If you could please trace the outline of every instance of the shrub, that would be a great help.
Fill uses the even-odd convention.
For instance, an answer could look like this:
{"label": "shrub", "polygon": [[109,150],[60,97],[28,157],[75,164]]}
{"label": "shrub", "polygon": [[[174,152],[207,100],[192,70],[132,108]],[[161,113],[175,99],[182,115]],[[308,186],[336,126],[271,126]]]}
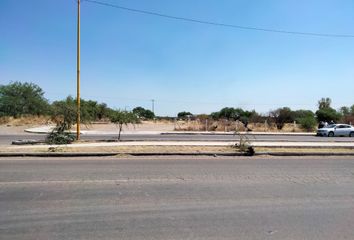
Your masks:
{"label": "shrub", "polygon": [[307,131],[309,131],[309,132],[314,130],[317,124],[317,122],[314,116],[305,116],[307,117],[299,118],[297,120],[301,127],[302,128]]}
{"label": "shrub", "polygon": [[75,139],[75,136],[72,134],[68,132],[65,132],[65,126],[63,125],[59,126],[57,126],[46,138],[46,142],[50,144],[68,144],[72,143]]}
{"label": "shrub", "polygon": [[239,138],[239,142],[234,145],[233,147],[237,149],[241,152],[245,154],[245,155],[252,156],[255,154],[255,150],[254,149],[251,145],[251,142],[247,135],[240,134],[238,131],[235,131],[235,136],[236,134]]}

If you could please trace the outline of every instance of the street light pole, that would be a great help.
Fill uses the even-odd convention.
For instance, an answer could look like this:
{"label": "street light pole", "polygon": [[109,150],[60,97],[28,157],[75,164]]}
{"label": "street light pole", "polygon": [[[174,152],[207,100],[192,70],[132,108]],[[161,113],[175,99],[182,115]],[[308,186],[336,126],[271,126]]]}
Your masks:
{"label": "street light pole", "polygon": [[76,137],[78,141],[80,138],[80,0],[77,0],[78,4],[77,21],[77,122]]}

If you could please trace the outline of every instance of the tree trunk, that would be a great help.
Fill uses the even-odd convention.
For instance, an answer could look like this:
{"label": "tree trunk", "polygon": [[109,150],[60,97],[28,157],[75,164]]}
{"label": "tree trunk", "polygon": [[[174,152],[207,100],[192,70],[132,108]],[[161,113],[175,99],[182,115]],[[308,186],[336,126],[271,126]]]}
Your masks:
{"label": "tree trunk", "polygon": [[123,125],[119,125],[119,132],[118,137],[118,141],[120,141],[121,135],[121,133]]}

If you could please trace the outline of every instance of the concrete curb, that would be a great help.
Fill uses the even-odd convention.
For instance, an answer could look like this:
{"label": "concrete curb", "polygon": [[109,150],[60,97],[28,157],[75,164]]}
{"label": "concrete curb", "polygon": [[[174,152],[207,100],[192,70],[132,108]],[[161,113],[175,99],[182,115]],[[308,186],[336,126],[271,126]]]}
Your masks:
{"label": "concrete curb", "polygon": [[52,132],[52,131],[55,127],[54,125],[50,125],[48,126],[37,127],[33,128],[26,129],[23,131],[29,133],[42,134],[47,134],[51,132]]}
{"label": "concrete curb", "polygon": [[[0,153],[0,158],[3,157],[95,157],[116,156],[120,155],[141,156],[211,156],[215,157],[220,156],[250,156],[245,153],[241,153],[237,152],[233,153],[216,153],[210,152],[188,153],[177,153],[179,152],[173,153],[174,152],[168,153],[156,153],[152,152],[132,153],[120,153],[116,152],[106,153],[102,152],[90,153],[71,153],[47,152],[49,153],[44,152],[32,153],[28,152],[16,153],[8,152],[10,153]],[[334,153],[336,152],[329,152],[325,153],[317,152],[257,152],[253,155],[258,156],[266,155],[271,156],[354,156],[354,153],[340,152]]]}
{"label": "concrete curb", "polygon": [[255,148],[269,148],[288,149],[296,149],[300,148],[305,149],[354,149],[354,146],[347,146],[343,145],[333,146],[313,146],[295,145],[291,146],[281,145],[251,145],[253,144],[249,145]]}
{"label": "concrete curb", "polygon": [[119,155],[116,153],[70,153],[50,152],[9,152],[7,153],[0,153],[0,158],[3,157],[91,157],[98,156],[96,157],[111,156]]}
{"label": "concrete curb", "polygon": [[231,153],[214,153],[210,152],[190,153],[177,153],[179,152],[173,153],[174,152],[168,153],[153,153],[155,152],[129,153],[114,152],[106,153],[102,152],[90,153],[71,153],[67,152],[63,153],[57,152],[38,152],[34,153],[30,152],[26,152],[18,153],[11,152],[7,153],[0,153],[0,158],[3,157],[94,157],[115,156],[120,155],[143,156],[246,156],[246,154],[244,153],[237,153],[239,152]]}
{"label": "concrete curb", "polygon": [[[301,132],[297,133],[287,132],[241,132],[238,134],[242,135],[246,135],[251,136],[255,135],[266,136],[271,136],[275,135],[280,136],[316,136],[316,133],[309,133]],[[239,135],[232,132],[181,132],[175,131],[177,132],[162,132],[161,135],[217,135]]]}
{"label": "concrete curb", "polygon": [[354,156],[354,151],[353,153],[343,152],[328,152],[324,153],[318,152],[257,152],[256,151],[255,156],[267,155],[272,156]]}
{"label": "concrete curb", "polygon": [[[57,147],[64,148],[79,148],[83,149],[87,147],[124,147],[145,146],[143,147],[154,146],[168,147],[170,146],[185,147],[189,146],[190,147],[230,147],[235,145],[235,142],[227,142],[223,141],[217,142],[204,142],[195,142],[172,141],[164,142],[166,141],[153,142],[149,141],[141,142],[131,141],[133,142],[122,142],[100,143],[84,143],[76,144],[58,145],[28,144],[20,146],[16,145],[6,147],[3,151],[6,151],[6,149],[17,149],[15,148],[24,149],[31,149],[35,148],[40,149],[53,148]],[[248,145],[257,148],[288,148],[295,149],[293,148],[316,149],[354,149],[354,142],[343,142],[331,143],[311,142],[300,144],[297,142],[253,142]]]}

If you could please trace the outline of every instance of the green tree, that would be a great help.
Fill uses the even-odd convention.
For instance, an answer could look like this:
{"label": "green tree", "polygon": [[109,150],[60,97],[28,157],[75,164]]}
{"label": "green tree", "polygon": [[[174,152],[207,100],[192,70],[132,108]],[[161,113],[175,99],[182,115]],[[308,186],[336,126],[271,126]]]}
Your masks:
{"label": "green tree", "polygon": [[80,106],[81,116],[83,116],[83,118],[91,122],[97,120],[98,118],[98,105],[97,101],[87,100],[88,101],[81,99],[80,102],[81,105]]}
{"label": "green tree", "polygon": [[97,109],[97,120],[102,120],[104,118],[108,118],[111,110],[110,107],[109,109],[106,103],[100,103],[102,104],[98,104]]}
{"label": "green tree", "polygon": [[302,129],[306,130],[307,131],[313,131],[315,128],[317,124],[317,121],[314,113],[310,110],[306,110],[300,109],[302,110],[298,110],[294,111],[294,113],[295,121],[299,123]]}
{"label": "green tree", "polygon": [[332,102],[330,98],[320,98],[322,99],[318,101],[318,105],[319,109],[323,109],[330,108],[331,106],[331,102]]}
{"label": "green tree", "polygon": [[19,117],[23,115],[40,115],[47,114],[49,109],[48,101],[44,97],[44,93],[42,89],[38,85],[31,83],[13,82],[7,85],[0,85],[0,115],[4,116],[8,116]]}
{"label": "green tree", "polygon": [[354,103],[350,108],[350,115],[353,116],[354,116]]}
{"label": "green tree", "polygon": [[329,107],[330,108],[327,108],[319,109],[316,113],[317,120],[320,121],[328,122],[332,121],[336,122],[341,119],[342,115],[334,109]]}
{"label": "green tree", "polygon": [[[52,102],[52,119],[57,125],[59,130],[60,129],[69,130],[76,123],[77,119],[77,106],[76,101],[73,97],[69,96],[64,100]],[[84,122],[85,118],[81,118],[82,116],[80,115],[80,120]]]}
{"label": "green tree", "polygon": [[[72,142],[75,138],[74,136],[66,131],[71,129],[73,125],[77,123],[77,101],[73,97],[69,96],[66,99],[58,101],[53,102],[51,106],[51,114],[52,120],[56,123],[56,127],[47,137],[47,142],[53,144],[51,143],[60,144],[66,144]],[[98,119],[98,118],[103,116],[107,117],[110,110],[106,104],[98,104],[96,101],[80,99],[80,122],[86,124]]]}
{"label": "green tree", "polygon": [[350,114],[350,108],[346,106],[342,106],[339,110],[340,113],[344,116],[349,116]]}
{"label": "green tree", "polygon": [[219,112],[219,119],[222,118],[230,120],[230,119],[234,119],[236,117],[235,110],[234,108],[230,107],[224,107],[226,108],[222,108]]}
{"label": "green tree", "polygon": [[219,112],[215,112],[211,114],[212,118],[216,120],[222,119],[233,120],[237,120],[243,117],[249,118],[251,116],[252,112],[245,111],[242,109],[241,108],[225,107],[226,108],[222,108]]}
{"label": "green tree", "polygon": [[221,109],[219,113],[219,118],[224,118],[230,120],[236,120],[240,118],[240,117],[244,115],[244,111],[240,108],[235,108],[237,109],[230,107],[232,108],[227,107],[222,109]]}
{"label": "green tree", "polygon": [[199,121],[204,121],[210,118],[210,116],[206,114],[199,114],[195,116],[195,118],[201,120]]}
{"label": "green tree", "polygon": [[315,117],[314,111],[313,113],[311,110],[307,110],[301,109],[299,110],[297,110],[293,112],[294,114],[295,120],[298,121],[298,119],[308,117]]}
{"label": "green tree", "polygon": [[181,113],[180,111],[177,115],[177,118],[182,119],[186,119],[191,116],[193,116],[193,114],[191,112],[183,111]]}
{"label": "green tree", "polygon": [[[63,125],[66,130],[70,129],[76,122],[77,116],[77,101],[73,97],[69,96],[64,100],[56,101],[52,103],[51,109],[52,119],[59,125]],[[100,119],[104,117],[108,117],[110,110],[105,103],[99,104],[96,101],[80,99],[80,119],[81,123],[87,124]]]}
{"label": "green tree", "polygon": [[282,107],[284,108],[279,108],[275,110],[270,112],[270,116],[274,121],[276,125],[277,129],[281,130],[285,124],[286,123],[290,123],[294,121],[295,119],[295,115],[293,111],[290,108],[286,107]]}
{"label": "green tree", "polygon": [[322,98],[318,103],[318,105],[319,109],[315,112],[318,121],[322,121],[327,122],[334,121],[336,122],[341,119],[342,115],[342,114],[331,107],[331,99],[329,98]]}
{"label": "green tree", "polygon": [[155,114],[150,110],[146,109],[142,107],[137,107],[133,109],[132,112],[137,115],[140,119],[146,120],[150,120],[155,118]]}
{"label": "green tree", "polygon": [[120,140],[121,136],[121,132],[124,125],[132,124],[136,124],[139,123],[139,120],[136,114],[132,113],[134,112],[123,111],[115,110],[117,111],[112,111],[110,115],[110,121],[115,124],[117,125],[118,129],[118,138],[117,136],[118,141]]}
{"label": "green tree", "polygon": [[224,107],[226,108],[222,108],[219,112],[212,112],[210,116],[215,120],[225,119],[233,121],[238,120],[242,122],[247,129],[248,129],[248,123],[251,121],[257,121],[260,117],[260,116],[255,110],[251,111],[246,111],[240,108]]}
{"label": "green tree", "polygon": [[265,122],[263,121],[267,118],[264,116],[263,116],[255,111],[256,110],[253,110],[249,113],[251,113],[249,117],[249,121],[254,123]]}

